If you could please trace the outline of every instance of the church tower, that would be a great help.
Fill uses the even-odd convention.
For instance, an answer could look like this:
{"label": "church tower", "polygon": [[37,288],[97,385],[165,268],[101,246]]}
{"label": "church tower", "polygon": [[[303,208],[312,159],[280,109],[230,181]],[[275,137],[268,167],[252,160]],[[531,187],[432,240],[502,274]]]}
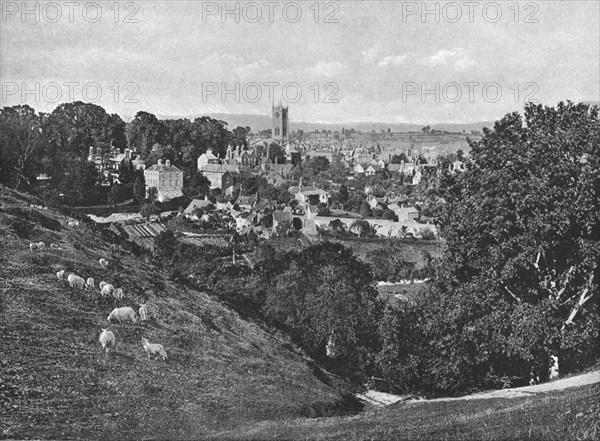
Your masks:
{"label": "church tower", "polygon": [[287,141],[289,136],[288,129],[289,131],[288,107],[283,107],[281,103],[277,106],[273,106],[272,109],[273,127],[272,138],[278,140],[282,141],[282,143]]}

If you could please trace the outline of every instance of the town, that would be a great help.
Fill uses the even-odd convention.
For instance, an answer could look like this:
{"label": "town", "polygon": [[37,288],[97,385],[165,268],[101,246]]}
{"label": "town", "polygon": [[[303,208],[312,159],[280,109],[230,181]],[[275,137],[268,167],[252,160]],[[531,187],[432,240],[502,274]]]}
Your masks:
{"label": "town", "polygon": [[[170,145],[136,143],[134,136],[124,148],[116,147],[114,137],[89,147],[86,159],[96,169],[97,177],[89,177],[96,187],[82,198],[92,210],[104,202],[103,216],[90,215],[99,224],[112,224],[128,239],[152,248],[153,232],[162,230],[154,225],[161,222],[160,212],[184,216],[191,221],[186,230],[197,231],[234,229],[240,235],[252,233],[267,238],[273,235],[302,235],[311,243],[330,237],[372,237],[403,239],[436,240],[435,208],[426,195],[427,186],[443,173],[457,173],[464,169],[465,152],[469,148],[467,137],[479,140],[480,132],[472,134],[440,132],[424,127],[421,133],[361,132],[351,129],[340,132],[290,132],[290,108],[280,105],[272,107],[272,128],[253,133],[250,127],[232,129],[233,138],[224,136],[220,145],[198,148],[186,145],[178,149]],[[43,189],[45,180],[50,182],[48,170],[43,170],[34,177]],[[141,131],[145,129],[141,111],[131,125]],[[208,124],[227,130],[226,123],[206,120]],[[79,210],[86,212],[85,204],[75,202]],[[62,192],[59,197],[69,202],[69,195]],[[145,225],[150,228],[129,228],[136,225]]]}

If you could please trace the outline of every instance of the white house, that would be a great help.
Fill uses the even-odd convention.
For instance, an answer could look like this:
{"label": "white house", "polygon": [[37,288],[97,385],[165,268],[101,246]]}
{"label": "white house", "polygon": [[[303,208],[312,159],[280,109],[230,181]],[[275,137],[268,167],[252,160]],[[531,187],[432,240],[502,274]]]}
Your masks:
{"label": "white house", "polygon": [[157,198],[160,202],[164,202],[182,196],[183,182],[183,171],[172,165],[168,159],[164,164],[160,159],[157,164],[153,165],[144,171],[144,174],[146,186],[146,196],[148,196],[149,189],[153,187],[157,189]]}

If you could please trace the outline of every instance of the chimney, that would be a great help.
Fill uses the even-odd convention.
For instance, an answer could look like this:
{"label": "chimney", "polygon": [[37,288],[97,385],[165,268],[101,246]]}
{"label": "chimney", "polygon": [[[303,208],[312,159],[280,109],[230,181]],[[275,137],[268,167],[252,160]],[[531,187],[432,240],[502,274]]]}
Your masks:
{"label": "chimney", "polygon": [[158,166],[162,166],[163,164],[162,163],[162,159],[159,159],[157,164]]}
{"label": "chimney", "polygon": [[89,147],[89,156],[93,156],[94,154],[94,149],[91,145],[91,147]]}
{"label": "chimney", "polygon": [[170,160],[166,160],[166,167],[169,168],[171,167],[171,163]]}

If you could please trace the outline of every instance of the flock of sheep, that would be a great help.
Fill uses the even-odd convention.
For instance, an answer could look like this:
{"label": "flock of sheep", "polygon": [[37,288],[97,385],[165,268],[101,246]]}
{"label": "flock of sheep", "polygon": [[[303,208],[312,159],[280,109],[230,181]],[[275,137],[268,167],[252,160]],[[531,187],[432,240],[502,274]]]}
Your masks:
{"label": "flock of sheep", "polygon": [[[57,279],[61,282],[67,281],[71,289],[94,289],[95,285],[95,280],[91,277],[85,279],[73,273],[69,273],[65,279],[66,270],[61,270],[56,273]],[[120,322],[129,320],[136,324],[137,320],[136,313],[132,307],[127,306],[114,308],[107,318],[109,324],[113,320],[117,320]],[[122,288],[115,288],[112,284],[102,281],[98,286],[103,297],[111,297],[117,300],[122,300],[124,296]],[[167,353],[162,345],[149,343],[147,339],[143,338],[142,344],[150,360],[151,355],[158,355],[165,361],[167,357]],[[116,339],[114,333],[108,329],[102,329],[99,340],[107,356],[110,349],[114,347],[116,343]],[[140,304],[139,313],[141,321],[146,321],[148,318],[148,309],[146,303]],[[30,243],[30,251],[41,251],[46,247],[44,242]],[[105,269],[108,267],[108,261],[102,257],[99,261],[100,266]],[[52,244],[50,248],[58,248],[57,244]]]}

